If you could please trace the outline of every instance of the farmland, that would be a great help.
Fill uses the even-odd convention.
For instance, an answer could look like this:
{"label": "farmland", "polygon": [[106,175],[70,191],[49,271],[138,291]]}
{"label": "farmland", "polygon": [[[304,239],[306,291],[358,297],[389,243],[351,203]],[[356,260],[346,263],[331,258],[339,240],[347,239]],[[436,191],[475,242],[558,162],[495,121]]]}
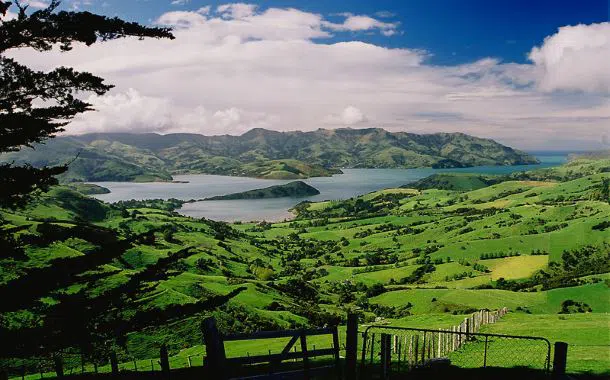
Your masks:
{"label": "farmland", "polygon": [[[510,313],[498,323],[484,328],[489,332],[543,336],[570,343],[568,369],[573,372],[605,373],[610,363],[608,348],[610,241],[607,159],[580,159],[562,167],[484,183],[478,180],[474,189],[466,189],[463,175],[457,179],[459,186],[448,186],[452,178],[443,178],[443,188],[389,189],[342,201],[299,204],[295,220],[281,223],[226,223],[184,217],[172,211],[176,206],[166,201],[101,203],[71,188],[55,187],[22,210],[0,210],[2,223],[1,244],[13,248],[0,257],[0,327],[21,357],[37,356],[43,341],[46,352],[84,346],[88,357],[100,360],[111,350],[118,351],[122,359],[136,358],[144,364],[157,355],[160,343],[166,343],[175,361],[185,363],[187,356],[204,351],[198,326],[203,316],[214,315],[224,333],[342,324],[347,311],[358,311],[362,324],[382,320],[390,325],[433,328],[449,327],[476,309],[509,307]],[[229,348],[229,355],[257,352],[257,347],[248,344]],[[272,343],[267,349],[282,349]]]}

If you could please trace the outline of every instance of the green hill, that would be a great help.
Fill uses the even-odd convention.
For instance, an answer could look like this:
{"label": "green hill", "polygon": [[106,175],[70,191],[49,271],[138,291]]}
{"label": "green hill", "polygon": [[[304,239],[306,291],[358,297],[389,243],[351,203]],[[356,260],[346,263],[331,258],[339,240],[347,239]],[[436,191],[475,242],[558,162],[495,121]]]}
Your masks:
{"label": "green hill", "polygon": [[204,200],[224,200],[247,199],[263,199],[270,198],[293,197],[303,197],[321,194],[317,189],[301,181],[296,181],[285,184],[272,186],[261,189],[256,189],[243,192],[226,195],[207,198]]}
{"label": "green hill", "polygon": [[462,191],[474,190],[489,186],[495,183],[501,182],[502,178],[499,176],[487,176],[475,174],[461,173],[438,173],[430,176],[404,186],[406,188],[413,188],[422,190],[427,189],[436,189]]}
{"label": "green hill", "polygon": [[318,176],[330,176],[340,172],[339,168],[405,168],[428,167],[464,167],[480,165],[509,165],[538,163],[535,158],[525,153],[499,144],[491,140],[478,138],[459,133],[443,133],[422,135],[400,132],[393,133],[380,129],[354,129],[318,130],[310,132],[279,132],[262,129],[254,129],[240,136],[207,136],[192,134],[126,134],[122,133],[92,134],[56,138],[41,145],[36,145],[34,150],[28,149],[3,155],[4,162],[31,163],[37,166],[72,163],[68,172],[63,176],[63,181],[136,181],[171,180],[171,174],[199,173],[284,179],[299,179]]}
{"label": "green hill", "polygon": [[[14,355],[28,358],[41,352],[41,342],[50,342],[43,350],[85,349],[87,357],[106,358],[108,346],[119,353],[120,361],[147,360],[157,357],[160,343],[167,343],[171,355],[183,358],[175,365],[188,365],[181,355],[204,352],[198,327],[203,317],[214,314],[223,333],[330,325],[342,322],[347,310],[359,310],[363,323],[382,318],[386,324],[412,327],[445,328],[453,325],[474,309],[509,307],[509,317],[485,331],[544,336],[570,343],[568,371],[607,373],[609,353],[607,335],[610,259],[610,239],[607,226],[610,204],[599,196],[607,182],[607,172],[583,172],[579,178],[560,181],[510,180],[473,190],[417,189],[387,189],[348,200],[300,204],[296,220],[283,223],[230,224],[182,216],[172,211],[176,205],[171,201],[132,201],[108,205],[65,187],[55,187],[24,210],[0,210],[0,333],[4,339],[0,357]],[[252,356],[284,348],[274,342],[264,347],[243,343]],[[38,360],[22,362],[29,373],[39,372]],[[605,168],[608,162],[582,162],[579,167]],[[229,355],[236,354],[242,348],[230,346]],[[555,173],[576,169],[569,164]]]}

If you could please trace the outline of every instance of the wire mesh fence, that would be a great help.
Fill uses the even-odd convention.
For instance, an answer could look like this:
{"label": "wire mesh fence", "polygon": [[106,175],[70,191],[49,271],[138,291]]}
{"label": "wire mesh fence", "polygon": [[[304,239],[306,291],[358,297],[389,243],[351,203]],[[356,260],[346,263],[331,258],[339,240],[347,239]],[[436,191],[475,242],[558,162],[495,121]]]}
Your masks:
{"label": "wire mesh fence", "polygon": [[[9,379],[36,379],[58,377],[58,370],[65,375],[112,373],[111,355],[101,355],[95,358],[81,354],[77,349],[72,350],[65,350],[42,356],[32,356],[25,358],[0,358],[0,373],[6,373]],[[117,354],[116,364],[118,372],[162,372],[160,358],[150,359],[137,359],[126,353],[121,352]],[[169,369],[176,369],[196,367],[203,367],[204,356],[201,352],[188,355],[182,354],[168,357]]]}
{"label": "wire mesh fence", "polygon": [[371,326],[362,334],[361,370],[365,372],[371,368],[383,367],[386,372],[406,372],[412,369],[436,365],[450,365],[462,368],[484,368],[491,367],[506,368],[525,367],[549,372],[551,345],[547,339],[538,337],[501,335],[458,331],[456,329],[436,330],[379,326]]}

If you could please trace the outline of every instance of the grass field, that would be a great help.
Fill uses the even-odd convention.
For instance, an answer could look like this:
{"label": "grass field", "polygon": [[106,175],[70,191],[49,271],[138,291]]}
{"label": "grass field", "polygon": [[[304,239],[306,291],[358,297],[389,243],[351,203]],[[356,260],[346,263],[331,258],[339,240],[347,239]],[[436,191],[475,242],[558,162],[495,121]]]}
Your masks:
{"label": "grass field", "polygon": [[[57,187],[23,210],[1,210],[0,238],[7,236],[21,243],[21,249],[0,257],[0,295],[5,301],[0,312],[0,333],[6,333],[13,345],[26,352],[38,349],[40,340],[56,339],[58,331],[80,331],[60,336],[67,347],[80,347],[83,339],[117,348],[128,367],[133,356],[140,369],[156,357],[161,343],[167,344],[174,362],[187,365],[189,355],[202,353],[199,325],[203,317],[214,315],[224,333],[331,325],[343,321],[348,311],[359,311],[363,325],[379,320],[394,326],[440,328],[452,326],[474,310],[508,307],[512,312],[499,324],[488,327],[489,331],[543,336],[570,343],[570,370],[602,372],[607,362],[608,329],[610,264],[609,200],[604,198],[608,161],[541,172],[530,172],[484,188],[480,178],[474,184],[465,176],[459,178],[458,189],[389,189],[346,200],[306,204],[297,207],[298,217],[291,222],[230,224],[187,218],[173,212],[171,201],[124,202],[118,205],[104,204],[68,188]],[[227,346],[229,355],[265,353],[281,348],[282,341]],[[574,314],[558,314],[564,309]],[[100,327],[109,334],[98,334]]]}

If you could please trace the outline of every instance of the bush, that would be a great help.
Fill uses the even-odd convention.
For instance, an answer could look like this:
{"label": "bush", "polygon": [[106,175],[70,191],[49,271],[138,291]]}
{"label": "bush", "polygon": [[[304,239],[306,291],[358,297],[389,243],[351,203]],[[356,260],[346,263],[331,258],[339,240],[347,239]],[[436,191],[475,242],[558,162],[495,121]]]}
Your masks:
{"label": "bush", "polygon": [[562,302],[561,307],[559,314],[585,313],[592,312],[592,308],[587,304],[582,302],[569,299]]}

